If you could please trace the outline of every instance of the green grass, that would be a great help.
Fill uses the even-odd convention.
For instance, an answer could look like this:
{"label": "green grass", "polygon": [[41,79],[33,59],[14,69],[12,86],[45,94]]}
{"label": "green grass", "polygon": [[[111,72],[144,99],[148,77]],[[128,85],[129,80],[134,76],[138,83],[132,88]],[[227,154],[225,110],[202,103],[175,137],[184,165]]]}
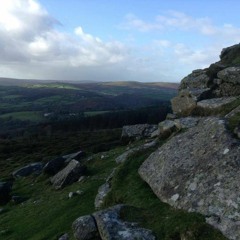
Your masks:
{"label": "green grass", "polygon": [[[67,232],[72,235],[71,226],[75,219],[83,215],[90,214],[95,211],[94,206],[94,200],[99,186],[104,183],[105,179],[111,172],[113,168],[116,164],[114,160],[117,155],[123,150],[121,149],[111,151],[102,159],[100,154],[96,154],[92,160],[87,163],[89,177],[84,181],[79,183],[75,183],[59,191],[54,190],[50,184],[48,178],[42,175],[36,178],[30,177],[17,180],[14,184],[13,192],[18,195],[27,198],[28,200],[22,204],[18,205],[8,204],[6,213],[1,214],[0,222],[0,239],[5,240],[23,240],[27,239],[36,240],[44,239],[48,240],[55,239],[62,234]],[[68,198],[68,192],[82,190],[84,193],[71,199]],[[6,232],[1,234],[2,229]]]}
{"label": "green grass", "polygon": [[102,114],[108,113],[110,111],[90,111],[88,112],[84,112],[84,116],[86,117],[99,115]]}
{"label": "green grass", "polygon": [[36,122],[40,121],[44,119],[42,114],[41,112],[31,111],[23,111],[21,112],[13,112],[0,115],[0,118],[7,119],[5,118],[10,118],[18,120],[26,121],[27,120],[31,121]]}

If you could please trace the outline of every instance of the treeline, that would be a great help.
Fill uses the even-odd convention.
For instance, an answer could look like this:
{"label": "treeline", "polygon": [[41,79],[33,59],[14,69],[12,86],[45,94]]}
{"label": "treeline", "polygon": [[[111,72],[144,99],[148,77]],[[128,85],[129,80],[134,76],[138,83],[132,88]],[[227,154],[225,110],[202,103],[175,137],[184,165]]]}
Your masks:
{"label": "treeline", "polygon": [[156,124],[165,119],[167,113],[171,111],[169,102],[163,102],[160,106],[156,107],[157,106],[143,108],[132,110],[114,111],[91,116],[78,115],[70,117],[64,118],[56,118],[50,119],[40,123],[36,124],[30,121],[23,121],[9,118],[7,119],[0,119],[0,138],[6,138],[28,136],[32,136],[51,135],[57,132],[84,131],[89,131],[103,129],[109,129],[120,128],[125,125],[141,124],[146,123],[152,124]]}
{"label": "treeline", "polygon": [[89,130],[106,129],[119,128],[125,125],[141,124],[146,123],[152,124],[156,124],[165,119],[167,113],[171,111],[169,104],[169,102],[165,102],[167,103],[163,103],[158,107],[150,107],[133,110],[111,112],[102,114],[74,119],[64,120],[51,123],[52,131],[63,131],[84,130]]}

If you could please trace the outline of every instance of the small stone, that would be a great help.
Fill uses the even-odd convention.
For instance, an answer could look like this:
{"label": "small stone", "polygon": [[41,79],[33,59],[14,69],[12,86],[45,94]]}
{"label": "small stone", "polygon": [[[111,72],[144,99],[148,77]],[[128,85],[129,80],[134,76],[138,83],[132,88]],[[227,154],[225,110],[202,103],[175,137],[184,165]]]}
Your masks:
{"label": "small stone", "polygon": [[66,232],[66,234],[62,235],[58,240],[69,240],[69,236]]}
{"label": "small stone", "polygon": [[174,194],[171,198],[172,201],[176,202],[179,198],[179,194]]}
{"label": "small stone", "polygon": [[192,191],[196,190],[197,186],[198,185],[194,182],[189,185],[189,189]]}
{"label": "small stone", "polygon": [[78,194],[74,192],[70,192],[68,195],[69,199],[70,199]]}
{"label": "small stone", "polygon": [[77,189],[76,194],[81,195],[84,193],[82,190],[78,190]]}
{"label": "small stone", "polygon": [[226,148],[223,153],[224,155],[228,153],[230,151],[228,150],[230,149]]}
{"label": "small stone", "polygon": [[85,180],[86,176],[81,176],[78,181],[79,182],[81,182]]}

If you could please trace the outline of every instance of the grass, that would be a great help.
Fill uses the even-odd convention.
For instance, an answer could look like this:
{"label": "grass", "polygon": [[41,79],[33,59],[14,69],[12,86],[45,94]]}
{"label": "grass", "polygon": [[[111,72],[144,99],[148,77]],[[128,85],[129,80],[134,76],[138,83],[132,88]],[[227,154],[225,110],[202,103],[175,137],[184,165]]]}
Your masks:
{"label": "grass", "polygon": [[84,116],[86,117],[99,115],[102,114],[108,113],[110,111],[90,111],[88,112],[84,112]]}
{"label": "grass", "polygon": [[13,112],[0,115],[0,118],[6,119],[7,118],[12,118],[12,119],[25,121],[27,120],[35,122],[38,122],[44,119],[42,113],[37,111],[23,111],[21,112]]}
{"label": "grass", "polygon": [[[72,238],[71,226],[74,220],[80,216],[90,214],[95,211],[94,206],[94,200],[99,186],[104,183],[106,177],[111,173],[112,169],[116,164],[114,158],[122,151],[121,147],[117,150],[113,150],[102,158],[102,153],[94,155],[93,159],[87,163],[89,177],[84,181],[79,183],[75,183],[59,191],[54,190],[50,185],[47,177],[43,175],[35,178],[31,177],[16,180],[13,189],[14,194],[27,198],[28,200],[22,204],[18,205],[8,204],[6,212],[1,215],[0,222],[0,239],[5,240],[23,240],[27,239],[34,240],[46,239],[47,240],[56,239],[62,234],[68,232]],[[84,195],[74,197],[71,199],[68,198],[68,192],[82,190]]]}

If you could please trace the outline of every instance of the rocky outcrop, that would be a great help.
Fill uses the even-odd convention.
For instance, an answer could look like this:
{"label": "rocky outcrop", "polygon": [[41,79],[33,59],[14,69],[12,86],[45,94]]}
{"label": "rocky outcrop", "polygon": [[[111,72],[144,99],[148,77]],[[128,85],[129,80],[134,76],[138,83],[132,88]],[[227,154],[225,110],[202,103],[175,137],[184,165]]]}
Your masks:
{"label": "rocky outcrop", "polygon": [[211,98],[220,98],[225,97],[236,96],[240,95],[240,55],[238,55],[240,50],[240,45],[238,44],[223,50],[220,57],[221,59],[219,62],[212,64],[208,68],[201,70],[194,70],[191,74],[186,77],[182,79],[179,89],[179,93],[176,97],[171,100],[173,112],[179,115],[188,115],[192,114],[197,106],[199,101]]}
{"label": "rocky outcrop", "polygon": [[71,160],[69,164],[62,170],[56,174],[56,175],[51,178],[51,182],[55,188],[56,189],[60,189],[77,181],[81,176],[85,174],[86,170],[86,168],[85,166],[80,164],[79,162],[75,160]]}
{"label": "rocky outcrop", "polygon": [[46,163],[43,169],[43,172],[49,175],[54,175],[62,169],[73,159],[78,160],[78,161],[85,157],[86,155],[86,153],[82,151],[78,151],[78,152],[62,156],[55,158]]}
{"label": "rocky outcrop", "polygon": [[215,117],[202,118],[198,125],[189,129],[187,131],[172,138],[149,157],[142,165],[139,170],[140,175],[150,186],[154,192],[162,201],[166,202],[175,207],[184,209],[188,211],[195,211],[207,216],[207,221],[214,226],[222,231],[229,239],[240,239],[240,227],[238,223],[240,222],[240,204],[239,206],[240,193],[237,189],[239,184],[240,178],[239,172],[240,166],[240,144],[238,140],[234,139],[227,129],[223,120]]}
{"label": "rocky outcrop", "polygon": [[136,240],[134,239],[143,240],[154,240],[156,239],[151,231],[140,227],[135,223],[126,222],[121,219],[120,214],[121,210],[126,206],[123,205],[116,205],[116,206],[97,212],[92,215],[84,216],[79,218],[73,223],[73,227],[74,235],[77,240],[90,240],[94,239],[111,240]]}
{"label": "rocky outcrop", "polygon": [[122,131],[122,137],[121,135],[122,140],[126,140],[139,139],[149,137],[151,137],[151,135],[154,131],[158,129],[158,127],[157,125],[143,124],[138,124],[136,125],[131,125],[123,126]]}
{"label": "rocky outcrop", "polygon": [[39,162],[35,162],[37,163],[32,163],[23,167],[19,169],[18,169],[12,173],[13,177],[17,178],[18,177],[24,177],[28,176],[32,174],[38,175],[42,173],[43,165],[43,163]]}
{"label": "rocky outcrop", "polygon": [[11,195],[10,195],[12,188],[12,183],[10,182],[0,182],[0,204],[5,204],[11,199]]}

